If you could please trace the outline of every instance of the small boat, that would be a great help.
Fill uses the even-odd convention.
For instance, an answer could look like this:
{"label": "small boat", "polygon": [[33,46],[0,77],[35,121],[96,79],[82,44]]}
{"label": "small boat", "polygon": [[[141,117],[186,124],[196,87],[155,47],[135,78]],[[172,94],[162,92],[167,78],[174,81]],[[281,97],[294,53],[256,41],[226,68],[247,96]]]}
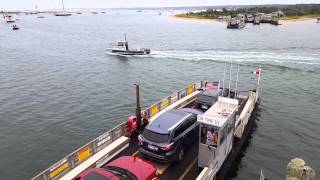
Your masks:
{"label": "small boat", "polygon": [[227,28],[230,29],[237,29],[244,28],[245,26],[245,16],[243,14],[239,14],[235,17],[231,18],[229,22],[228,23]]}
{"label": "small boat", "polygon": [[230,29],[237,29],[244,28],[245,26],[245,21],[235,18],[232,18],[228,23],[227,28]]}
{"label": "small boat", "polygon": [[270,24],[275,25],[282,25],[279,23],[279,19],[277,18],[273,18],[270,22]]}
{"label": "small boat", "polygon": [[107,12],[103,11],[101,13],[105,14]]}
{"label": "small boat", "polygon": [[3,18],[6,19],[7,18],[11,18],[12,16],[8,14],[3,14]]}
{"label": "small boat", "polygon": [[92,14],[98,14],[98,12],[92,12]]}
{"label": "small boat", "polygon": [[81,12],[77,12],[77,14],[83,14]]}
{"label": "small boat", "polygon": [[61,12],[57,13],[55,13],[55,16],[71,16],[71,13]]}
{"label": "small boat", "polygon": [[126,40],[126,36],[125,34],[125,39],[123,40],[118,41],[116,45],[114,47],[110,48],[109,48],[113,54],[114,53],[121,55],[143,55],[150,54],[151,50],[149,49],[143,48],[133,49],[129,49],[128,41]]}
{"label": "small boat", "polygon": [[55,13],[55,16],[71,16],[71,13],[68,13],[65,11],[64,4],[63,0],[62,1],[62,10],[64,11]]}
{"label": "small boat", "polygon": [[15,19],[14,21],[11,17],[13,16],[9,15],[7,16],[5,16],[6,22],[9,23],[15,23]]}
{"label": "small boat", "polygon": [[15,23],[12,27],[12,30],[19,30],[19,26],[18,28],[16,24]]}
{"label": "small boat", "polygon": [[255,16],[254,19],[253,24],[256,25],[260,25],[260,21],[261,17],[259,16]]}
{"label": "small boat", "polygon": [[45,16],[37,16],[37,18],[45,18]]}
{"label": "small boat", "polygon": [[253,23],[255,18],[254,17],[252,14],[247,14],[246,17],[246,23]]}

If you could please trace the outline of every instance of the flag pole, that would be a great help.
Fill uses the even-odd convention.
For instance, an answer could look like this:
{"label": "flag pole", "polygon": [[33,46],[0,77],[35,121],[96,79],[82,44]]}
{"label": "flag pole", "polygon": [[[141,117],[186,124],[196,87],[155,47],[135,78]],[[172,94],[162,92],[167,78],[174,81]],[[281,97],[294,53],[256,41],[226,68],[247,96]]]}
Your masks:
{"label": "flag pole", "polygon": [[231,85],[232,77],[232,59],[231,61],[230,64],[231,62],[229,73],[229,87],[228,98],[230,98]]}
{"label": "flag pole", "polygon": [[236,85],[235,90],[235,95],[234,100],[238,94],[237,92],[238,88],[238,83],[239,75],[239,71],[240,65],[238,64],[237,76],[236,80],[236,84],[234,85]]}
{"label": "flag pole", "polygon": [[261,73],[262,71],[261,66],[259,66],[258,71],[259,72],[258,77],[257,85],[256,92],[257,96],[256,94],[256,100],[258,100],[258,98],[260,86]]}
{"label": "flag pole", "polygon": [[222,102],[222,97],[224,96],[224,92],[225,82],[225,78],[226,64],[226,60],[224,66],[223,80],[223,88],[221,100]]}

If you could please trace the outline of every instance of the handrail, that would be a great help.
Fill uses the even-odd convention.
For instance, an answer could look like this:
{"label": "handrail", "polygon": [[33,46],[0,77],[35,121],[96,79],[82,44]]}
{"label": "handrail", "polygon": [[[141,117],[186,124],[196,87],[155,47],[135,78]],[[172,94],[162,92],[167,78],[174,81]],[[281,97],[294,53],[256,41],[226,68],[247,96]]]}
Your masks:
{"label": "handrail", "polygon": [[47,169],[40,173],[36,176],[31,179],[34,180],[38,180],[42,179],[46,180],[53,179],[60,177],[68,172],[72,169],[76,167],[84,161],[90,157],[95,154],[108,145],[125,134],[126,122],[120,124],[112,129],[104,133],[83,146],[79,148],[70,154]]}
{"label": "handrail", "polygon": [[159,112],[175,102],[184,97],[192,93],[196,90],[200,88],[202,88],[203,85],[202,80],[201,82],[197,82],[190,85],[185,88],[178,91],[154,104],[150,106],[141,112],[143,118],[148,119],[155,115]]}
{"label": "handrail", "polygon": [[[48,180],[57,179],[62,176],[69,172],[83,162],[107,146],[122,136],[126,135],[127,122],[124,122],[99,136],[83,146],[79,148],[61,160],[54,164],[31,179],[32,180]],[[203,81],[197,82],[190,85],[186,88],[180,90],[165,98],[149,107],[141,112],[143,116],[142,117],[148,119],[178,100],[192,93],[198,89],[203,87]]]}

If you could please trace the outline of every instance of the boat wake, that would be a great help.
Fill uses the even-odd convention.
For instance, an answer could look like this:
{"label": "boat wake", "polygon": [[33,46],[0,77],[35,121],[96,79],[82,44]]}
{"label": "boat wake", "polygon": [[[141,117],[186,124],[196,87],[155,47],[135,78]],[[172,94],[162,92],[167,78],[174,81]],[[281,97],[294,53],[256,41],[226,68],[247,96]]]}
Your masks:
{"label": "boat wake", "polygon": [[301,65],[315,65],[320,66],[320,62],[318,58],[320,54],[308,54],[294,53],[290,52],[282,53],[260,51],[216,51],[212,50],[202,51],[183,51],[173,50],[171,51],[154,51],[148,56],[151,57],[158,58],[173,59],[189,61],[210,61],[221,62],[230,61],[237,62],[243,64],[250,64],[255,63],[260,64],[281,65],[283,66],[292,64]]}
{"label": "boat wake", "polygon": [[177,60],[195,62],[201,62],[205,61],[210,62],[210,61],[214,62],[221,63],[232,61],[239,64],[248,65],[265,65],[275,67],[285,68],[299,70],[303,69],[304,70],[310,71],[310,68],[315,69],[320,69],[320,63],[319,58],[320,54],[314,53],[288,52],[282,52],[254,51],[250,50],[244,51],[236,51],[214,50],[195,51],[189,50],[190,51],[182,50],[168,50],[166,51],[151,51],[151,53],[146,55],[120,55],[116,53],[108,52],[107,54],[109,55],[126,57],[145,58],[154,58],[170,60]]}

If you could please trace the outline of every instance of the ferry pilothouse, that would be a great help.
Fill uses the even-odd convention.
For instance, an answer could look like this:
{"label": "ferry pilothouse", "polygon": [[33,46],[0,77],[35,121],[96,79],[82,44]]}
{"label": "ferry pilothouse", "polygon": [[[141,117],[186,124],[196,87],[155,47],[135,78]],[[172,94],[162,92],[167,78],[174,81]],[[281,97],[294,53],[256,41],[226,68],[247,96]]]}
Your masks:
{"label": "ferry pilothouse", "polygon": [[[129,116],[128,121],[122,123],[93,140],[75,151],[36,176],[31,180],[72,179],[82,180],[107,179],[136,179],[141,180],[150,179],[195,179],[199,180],[224,179],[233,162],[250,132],[254,121],[252,117],[259,97],[259,88],[261,73],[261,67],[254,72],[257,76],[257,82],[252,90],[244,91],[238,91],[238,82],[239,64],[238,66],[237,81],[231,81],[231,67],[230,72],[229,86],[225,85],[225,80],[212,82],[200,81],[178,91],[156,103],[144,110],[140,111],[139,85],[136,85],[136,95],[137,107],[135,116]],[[235,89],[231,89],[231,82],[235,85]]]}

